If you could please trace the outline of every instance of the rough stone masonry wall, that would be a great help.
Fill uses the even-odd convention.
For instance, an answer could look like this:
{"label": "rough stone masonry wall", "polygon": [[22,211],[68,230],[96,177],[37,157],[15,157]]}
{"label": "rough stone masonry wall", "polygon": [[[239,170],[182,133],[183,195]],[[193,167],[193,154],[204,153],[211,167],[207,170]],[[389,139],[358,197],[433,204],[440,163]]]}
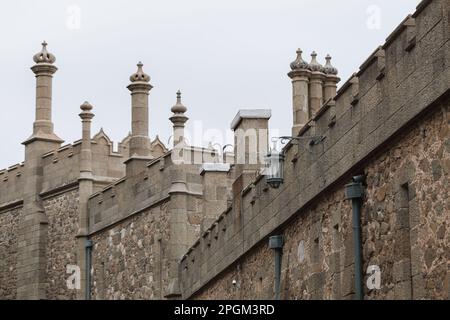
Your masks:
{"label": "rough stone masonry wall", "polygon": [[[365,265],[380,265],[382,272],[383,287],[381,291],[370,291],[369,298],[409,298],[412,292],[413,298],[438,299],[448,299],[449,291],[450,239],[450,102],[445,108],[438,110],[421,125],[417,126],[403,138],[401,142],[392,147],[379,157],[366,169],[368,186],[363,218],[364,255]],[[412,276],[412,288],[410,284]]]}
{"label": "rough stone masonry wall", "polygon": [[[448,299],[448,272],[450,240],[449,226],[450,216],[450,193],[449,189],[450,159],[449,108],[437,111],[390,147],[366,166],[367,182],[367,194],[363,207],[363,248],[364,270],[369,265],[378,265],[381,269],[381,290],[365,290],[366,299],[391,299],[404,297],[404,282],[410,280],[401,278],[402,256],[413,253],[409,265],[412,270],[413,298]],[[354,288],[353,275],[354,262],[350,203],[344,199],[344,186],[340,185],[320,200],[298,215],[281,232],[285,237],[282,271],[282,298],[287,299],[347,299],[352,297]],[[265,238],[261,243],[210,282],[192,297],[196,299],[265,299],[273,297],[274,257]],[[403,236],[401,224],[407,224],[401,215],[404,207],[396,203],[406,183],[410,186],[408,221],[407,237]],[[232,285],[233,280],[237,280],[237,286]]]}
{"label": "rough stone masonry wall", "polygon": [[16,291],[17,271],[16,267],[17,261],[17,248],[18,244],[17,239],[17,231],[21,213],[22,213],[22,208],[17,208],[0,213],[0,299],[16,299]]}
{"label": "rough stone masonry wall", "polygon": [[160,288],[167,285],[168,271],[166,260],[165,245],[168,239],[168,215],[167,211],[168,203],[167,201],[157,206],[132,216],[107,229],[102,230],[92,236],[94,243],[92,258],[93,277],[92,288],[92,299],[159,299],[163,297]]}
{"label": "rough stone masonry wall", "polygon": [[76,236],[79,228],[78,219],[78,213],[79,197],[78,188],[50,198],[45,199],[43,203],[48,221],[48,233],[46,253],[47,261],[47,279],[48,283],[47,292],[47,299],[53,300],[56,299],[76,299],[76,290],[72,290],[67,287],[66,281],[69,276],[66,272],[66,265],[76,265],[77,261],[76,252],[77,254],[77,240]]}

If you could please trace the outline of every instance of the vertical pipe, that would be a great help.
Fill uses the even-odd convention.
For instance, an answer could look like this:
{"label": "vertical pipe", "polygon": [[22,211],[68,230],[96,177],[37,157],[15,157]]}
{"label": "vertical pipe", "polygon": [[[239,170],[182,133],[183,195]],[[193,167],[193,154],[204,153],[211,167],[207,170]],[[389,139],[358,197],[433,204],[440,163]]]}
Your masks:
{"label": "vertical pipe", "polygon": [[361,228],[361,198],[353,198],[352,201],[352,213],[353,235],[354,246],[355,266],[355,300],[363,300],[362,274],[362,254],[361,247],[362,249]]}
{"label": "vertical pipe", "polygon": [[91,297],[91,275],[92,257],[92,253],[93,241],[91,240],[86,240],[86,271],[85,278],[86,276],[85,299],[90,301]]}
{"label": "vertical pipe", "polygon": [[362,278],[362,250],[361,227],[361,216],[362,202],[364,194],[364,188],[363,183],[366,177],[362,176],[356,176],[352,178],[352,182],[346,185],[346,199],[352,200],[352,215],[353,237],[354,246],[355,288],[355,300],[364,300]]}
{"label": "vertical pipe", "polygon": [[275,300],[280,300],[281,282],[281,272],[282,254],[282,250],[284,242],[283,236],[281,235],[276,235],[278,236],[273,236],[269,238],[269,248],[274,250],[275,256],[275,276],[274,274],[275,280]]}
{"label": "vertical pipe", "polygon": [[280,293],[281,275],[281,262],[282,256],[281,251],[282,250],[279,249],[275,250],[275,300],[280,300]]}

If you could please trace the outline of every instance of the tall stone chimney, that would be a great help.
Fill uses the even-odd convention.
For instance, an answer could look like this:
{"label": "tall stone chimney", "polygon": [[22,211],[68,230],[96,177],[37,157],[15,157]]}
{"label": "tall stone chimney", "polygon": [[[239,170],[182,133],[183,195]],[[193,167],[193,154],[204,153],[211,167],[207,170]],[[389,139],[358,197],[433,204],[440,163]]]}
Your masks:
{"label": "tall stone chimney", "polygon": [[20,219],[18,230],[17,289],[17,299],[46,299],[46,249],[48,220],[39,194],[42,190],[43,172],[42,154],[57,149],[63,141],[53,133],[53,124],[51,120],[52,106],[52,78],[57,69],[53,64],[56,60],[54,55],[47,51],[47,45],[45,41],[42,45],[42,50],[33,57],[35,64],[31,69],[36,76],[36,115],[32,135],[24,142],[25,150],[24,178],[26,182],[23,191],[23,213]]}
{"label": "tall stone chimney", "polygon": [[234,167],[234,179],[232,186],[234,221],[236,228],[240,228],[241,224],[242,191],[256,178],[261,171],[264,161],[264,159],[268,152],[268,122],[271,116],[271,110],[261,109],[252,109],[248,110],[239,110],[231,124],[231,128],[234,132],[234,152],[235,156]]}
{"label": "tall stone chimney", "polygon": [[234,148],[236,173],[242,173],[242,171],[254,170],[258,170],[264,162],[264,158],[268,152],[268,121],[271,116],[271,110],[265,109],[249,109],[245,110],[239,110],[231,124],[231,128],[234,132]]}
{"label": "tall stone chimney", "polygon": [[153,87],[149,82],[151,77],[144,73],[142,68],[143,66],[142,61],[137,64],[138,69],[136,73],[132,74],[130,78],[131,83],[127,88],[131,91],[132,103],[132,126],[130,142],[130,157],[146,157],[151,158],[150,142],[149,135],[149,124],[148,101],[149,92]]}
{"label": "tall stone chimney", "polygon": [[340,79],[337,75],[338,74],[338,70],[331,64],[331,56],[328,54],[326,57],[326,63],[324,67],[324,71],[325,75],[323,95],[324,97],[324,101],[328,101],[330,99],[335,97],[337,92],[337,84],[339,83]]}
{"label": "tall stone chimney", "polygon": [[56,66],[53,65],[56,59],[55,56],[47,51],[47,44],[44,40],[42,44],[42,50],[38,53],[34,55],[33,59],[35,63],[31,68],[36,77],[36,96],[35,119],[33,126],[33,134],[23,144],[27,144],[37,139],[45,140],[60,143],[64,141],[54,134],[54,127],[52,121],[52,82],[53,74],[58,70]]}
{"label": "tall stone chimney", "polygon": [[292,71],[287,74],[292,79],[293,101],[293,120],[292,135],[297,136],[300,129],[306,124],[310,117],[309,110],[309,83],[311,75],[311,71],[309,69],[309,64],[303,60],[302,55],[302,50],[298,48],[297,53],[297,57],[295,61],[290,64]]}
{"label": "tall stone chimney", "polygon": [[84,102],[80,107],[82,111],[79,115],[82,120],[82,140],[80,158],[79,191],[79,230],[77,235],[78,249],[77,262],[80,269],[80,277],[81,287],[78,293],[78,299],[84,299],[86,295],[86,242],[88,239],[88,210],[87,206],[89,197],[93,192],[92,156],[91,141],[91,121],[94,115],[91,111],[93,107],[88,102]]}
{"label": "tall stone chimney", "polygon": [[173,123],[173,146],[174,148],[181,144],[184,145],[184,132],[185,124],[189,118],[185,114],[187,108],[182,104],[181,99],[181,92],[182,91],[178,90],[177,95],[177,101],[175,105],[170,109],[173,113],[169,120]]}
{"label": "tall stone chimney", "polygon": [[323,86],[325,78],[324,69],[322,65],[317,61],[317,54],[314,50],[311,55],[312,59],[309,65],[309,69],[311,70],[310,86],[309,90],[310,98],[310,107],[309,118],[313,117],[316,112],[322,107],[323,103]]}
{"label": "tall stone chimney", "polygon": [[292,70],[287,75],[292,79],[293,95],[293,120],[292,135],[297,136],[301,128],[312,118],[328,99],[332,98],[336,95],[337,89],[337,83],[341,80],[337,76],[338,70],[331,65],[331,57],[327,54],[326,61],[326,65],[322,66],[317,60],[317,54],[314,50],[311,56],[312,58],[310,64],[303,60],[302,55],[302,50],[298,48],[296,60],[290,64]]}

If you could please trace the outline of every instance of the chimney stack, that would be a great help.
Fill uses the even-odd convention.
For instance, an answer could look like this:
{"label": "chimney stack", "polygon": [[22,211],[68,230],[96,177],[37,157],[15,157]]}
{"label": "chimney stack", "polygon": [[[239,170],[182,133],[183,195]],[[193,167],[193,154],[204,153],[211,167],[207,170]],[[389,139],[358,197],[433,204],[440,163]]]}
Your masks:
{"label": "chimney stack", "polygon": [[56,60],[55,56],[47,51],[47,44],[44,40],[42,44],[42,50],[38,53],[34,55],[33,59],[35,63],[31,68],[36,77],[36,96],[35,119],[33,126],[33,135],[25,141],[24,145],[36,140],[43,140],[51,142],[61,143],[64,141],[54,134],[54,127],[52,121],[52,81],[53,75],[58,69],[53,64]]}
{"label": "chimney stack", "polygon": [[326,65],[322,66],[317,60],[317,54],[314,50],[311,55],[312,59],[310,64],[303,60],[302,55],[302,50],[298,48],[296,60],[290,64],[291,70],[287,75],[292,79],[293,93],[293,120],[292,135],[297,136],[301,128],[312,118],[328,99],[332,98],[336,95],[337,89],[337,83],[341,80],[337,76],[338,70],[331,65],[331,57],[327,54],[326,61]]}
{"label": "chimney stack", "polygon": [[181,99],[181,92],[182,91],[178,90],[177,95],[177,101],[175,105],[171,109],[173,115],[169,118],[173,125],[173,147],[176,149],[177,145],[184,146],[184,132],[185,124],[189,118],[185,114],[187,108],[182,104]]}
{"label": "chimney stack", "polygon": [[317,54],[314,50],[311,55],[312,59],[309,65],[309,69],[311,70],[311,75],[309,92],[310,94],[310,107],[309,118],[312,118],[323,105],[323,85],[325,78],[324,69],[322,65],[317,61]]}
{"label": "chimney stack", "polygon": [[86,278],[87,280],[86,271],[86,242],[88,239],[88,200],[93,192],[92,156],[91,141],[91,122],[94,115],[91,111],[93,107],[88,102],[84,102],[80,107],[82,111],[79,115],[82,120],[82,139],[80,159],[79,192],[79,216],[78,218],[79,228],[77,236],[77,262],[80,267],[80,281],[82,284],[78,294],[78,299],[84,299],[86,296]]}
{"label": "chimney stack", "polygon": [[149,82],[151,77],[143,72],[142,66],[143,67],[142,61],[137,64],[138,69],[136,73],[132,74],[130,78],[131,83],[127,88],[131,91],[132,103],[132,128],[130,142],[130,157],[135,157],[142,158],[151,157],[149,134],[149,124],[148,101],[149,92],[153,87]]}
{"label": "chimney stack", "polygon": [[299,131],[308,121],[310,117],[309,110],[309,84],[311,75],[311,71],[309,69],[309,65],[302,57],[302,49],[297,49],[297,57],[295,61],[290,64],[292,71],[287,74],[292,79],[293,97],[293,120],[292,135],[297,136]]}
{"label": "chimney stack", "polygon": [[339,83],[340,79],[337,75],[338,74],[338,70],[331,64],[331,56],[328,54],[326,57],[326,63],[324,67],[325,78],[324,85],[324,91],[323,89],[324,95],[324,101],[327,101],[335,97],[337,92],[337,83]]}
{"label": "chimney stack", "polygon": [[234,132],[234,143],[235,167],[236,177],[245,173],[250,173],[252,174],[259,170],[264,163],[264,158],[268,152],[268,122],[271,116],[271,110],[267,109],[248,109],[246,110],[239,110],[231,124],[231,128]]}

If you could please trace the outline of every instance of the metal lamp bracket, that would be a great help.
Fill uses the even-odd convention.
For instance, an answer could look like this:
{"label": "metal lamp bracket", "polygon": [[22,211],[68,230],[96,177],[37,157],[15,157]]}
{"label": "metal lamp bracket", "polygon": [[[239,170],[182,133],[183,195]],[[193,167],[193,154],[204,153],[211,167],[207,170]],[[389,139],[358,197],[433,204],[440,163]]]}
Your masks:
{"label": "metal lamp bracket", "polygon": [[[287,144],[285,143],[290,142],[294,145],[297,145],[299,149],[300,147],[300,141],[309,141],[308,143],[311,147],[319,144],[324,141],[326,137],[324,136],[301,136],[297,137],[287,136],[283,136],[279,137],[275,137],[271,139],[274,143],[279,140],[283,144]],[[309,153],[313,153],[311,149],[308,149]]]}

